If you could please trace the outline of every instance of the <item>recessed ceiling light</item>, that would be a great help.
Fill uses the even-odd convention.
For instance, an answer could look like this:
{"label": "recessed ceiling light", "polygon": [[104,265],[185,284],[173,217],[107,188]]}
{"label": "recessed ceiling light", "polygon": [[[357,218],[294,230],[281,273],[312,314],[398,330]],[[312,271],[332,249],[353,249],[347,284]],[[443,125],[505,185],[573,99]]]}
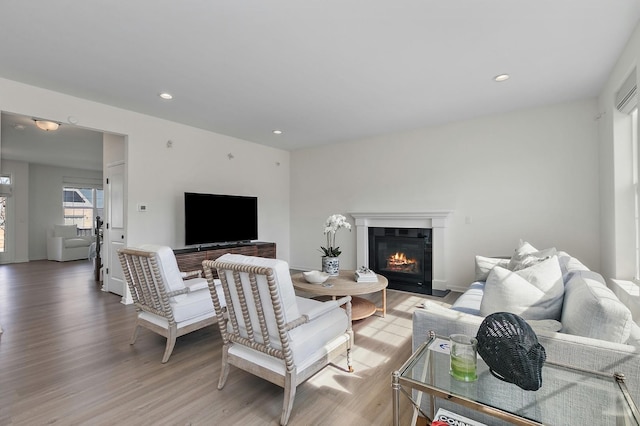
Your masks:
{"label": "recessed ceiling light", "polygon": [[162,99],[169,100],[173,99],[173,97],[170,93],[164,92],[162,93],[159,94],[159,95]]}
{"label": "recessed ceiling light", "polygon": [[274,130],[273,129],[273,134],[279,135],[283,133],[283,131],[281,130],[276,130],[278,129]]}
{"label": "recessed ceiling light", "polygon": [[509,74],[501,74],[494,77],[494,81],[498,82],[502,82],[507,80],[510,78]]}

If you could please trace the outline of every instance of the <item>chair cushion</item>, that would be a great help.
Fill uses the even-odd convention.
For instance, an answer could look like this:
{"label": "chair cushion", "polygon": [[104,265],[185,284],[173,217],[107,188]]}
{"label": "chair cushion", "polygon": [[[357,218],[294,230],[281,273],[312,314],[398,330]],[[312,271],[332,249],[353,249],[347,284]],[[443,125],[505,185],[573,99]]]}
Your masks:
{"label": "chair cushion", "polygon": [[633,320],[631,312],[604,283],[600,275],[591,271],[575,271],[565,288],[565,300],[562,315],[562,332],[570,334],[618,343],[625,343],[630,337]]}
{"label": "chair cushion", "polygon": [[174,318],[177,323],[183,322],[208,313],[215,315],[212,299],[208,289],[203,289],[192,292],[176,296],[171,303],[173,310]]}
{"label": "chair cushion", "polygon": [[481,316],[486,316],[496,312],[508,312],[516,314],[525,319],[552,319],[559,320],[562,312],[564,286],[557,256],[554,256],[533,266],[515,272],[498,266],[491,271],[485,285],[484,294],[480,307]]}
{"label": "chair cushion", "polygon": [[90,239],[86,238],[79,237],[77,238],[65,238],[63,241],[65,249],[66,248],[88,247],[90,246],[92,242]]}
{"label": "chair cushion", "polygon": [[[310,322],[294,329],[289,332],[290,340],[296,364],[300,365],[317,351],[325,347],[331,341],[341,334],[346,332],[348,325],[348,318],[345,311],[342,308],[338,307]],[[297,303],[302,316],[323,302],[311,299],[297,297]]]}
{"label": "chair cushion", "polygon": [[[296,366],[299,371],[303,371],[314,363],[328,354],[336,347],[350,339],[345,333],[348,327],[348,319],[345,312],[342,308],[337,308],[328,312],[315,320],[297,327],[289,332],[291,348]],[[231,345],[229,353],[245,359],[253,363],[269,369],[284,376],[285,372],[284,362],[260,352],[241,345]],[[311,310],[321,302],[311,299],[298,298],[299,308],[304,312]],[[272,341],[274,347],[281,348],[279,339]]]}
{"label": "chair cushion", "polygon": [[77,237],[77,224],[71,225],[54,225],[54,232],[53,236],[56,237],[69,238],[73,238]]}
{"label": "chair cushion", "polygon": [[[282,260],[249,256],[234,254],[225,254],[216,260],[221,261],[254,266],[271,268],[274,272],[276,282],[282,305],[285,324],[298,318],[300,314],[297,304],[297,300],[291,278],[288,263]],[[264,276],[258,276],[258,284],[261,300],[270,300],[268,284]],[[241,276],[245,293],[248,297],[252,298],[249,281],[247,273],[242,273]],[[269,333],[279,340],[275,319],[269,324]],[[265,314],[267,318],[276,318],[270,304],[264,304],[265,310]],[[249,314],[257,321],[253,300],[247,302],[249,309]],[[239,302],[235,293],[231,295],[233,300],[234,306],[239,306]],[[230,271],[226,271],[229,282],[233,282],[233,273]],[[236,309],[239,323],[243,323],[241,316],[241,309]]]}
{"label": "chair cushion", "polygon": [[178,291],[184,289],[185,285],[178,267],[173,251],[170,247],[148,244],[140,246],[140,249],[151,252],[155,252],[157,255],[160,273],[165,283],[165,287],[167,292]]}

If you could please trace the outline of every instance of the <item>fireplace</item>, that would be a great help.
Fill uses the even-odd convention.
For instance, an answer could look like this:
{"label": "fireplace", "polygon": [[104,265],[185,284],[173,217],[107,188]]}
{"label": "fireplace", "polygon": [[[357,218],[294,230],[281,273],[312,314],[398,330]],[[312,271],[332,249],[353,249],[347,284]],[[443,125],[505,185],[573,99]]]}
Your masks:
{"label": "fireplace", "polygon": [[432,291],[432,230],[419,228],[371,227],[368,229],[369,255],[369,268],[382,275],[388,279],[390,289],[400,290],[431,295]]}
{"label": "fireplace", "polygon": [[[355,219],[356,231],[356,261],[357,266],[371,267],[369,252],[369,228],[394,228],[425,229],[430,230],[431,260],[431,294],[435,296],[444,296],[449,292],[448,285],[448,280],[450,273],[450,267],[448,259],[449,243],[447,229],[449,225],[449,219],[453,214],[453,210],[429,210],[431,211],[413,212],[353,212],[349,214]],[[384,276],[389,275],[385,272]]]}

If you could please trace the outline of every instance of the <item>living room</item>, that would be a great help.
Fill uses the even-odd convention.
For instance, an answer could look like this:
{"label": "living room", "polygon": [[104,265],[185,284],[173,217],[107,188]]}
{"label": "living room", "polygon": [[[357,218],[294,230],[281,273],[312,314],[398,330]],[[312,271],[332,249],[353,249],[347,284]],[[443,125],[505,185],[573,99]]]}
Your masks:
{"label": "living room", "polygon": [[[640,29],[636,26],[625,46],[616,46],[616,58],[598,91],[551,104],[522,107],[424,126],[400,128],[383,134],[359,137],[344,143],[306,147],[292,150],[261,144],[119,107],[67,94],[63,90],[20,81],[19,75],[0,73],[0,111],[32,117],[44,117],[70,126],[70,116],[80,126],[124,138],[123,160],[126,165],[126,245],[157,243],[177,248],[184,246],[183,195],[185,191],[253,195],[259,198],[259,239],[277,243],[277,257],[288,261],[293,269],[319,269],[323,221],[332,213],[348,214],[362,212],[394,212],[451,211],[446,239],[446,288],[462,292],[473,280],[475,255],[508,255],[519,238],[526,238],[539,247],[557,247],[579,257],[586,265],[609,278],[632,279],[635,272],[629,246],[624,208],[628,200],[620,190],[621,180],[628,172],[623,142],[617,137],[628,118],[614,109],[613,98],[640,58]],[[32,240],[45,237],[29,227],[29,221],[17,220],[14,245],[16,262],[40,260],[29,256]],[[356,232],[340,234],[342,267],[358,268]],[[20,209],[14,213],[17,218],[29,217],[30,184],[18,179],[12,199]],[[29,164],[19,164],[20,176],[29,178]],[[485,98],[488,112],[495,94]],[[137,210],[140,203],[149,207],[145,212]],[[2,162],[0,170],[12,172]]]}

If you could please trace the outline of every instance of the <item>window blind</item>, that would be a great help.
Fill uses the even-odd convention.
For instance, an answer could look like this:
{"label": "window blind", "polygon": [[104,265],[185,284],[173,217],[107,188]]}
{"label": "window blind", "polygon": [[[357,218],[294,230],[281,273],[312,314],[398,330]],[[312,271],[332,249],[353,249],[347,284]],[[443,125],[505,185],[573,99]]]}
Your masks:
{"label": "window blind", "polygon": [[103,189],[102,179],[98,178],[87,177],[69,176],[63,176],[63,185],[66,187],[88,188]]}
{"label": "window blind", "polygon": [[634,69],[622,85],[616,96],[616,108],[620,111],[627,114],[631,113],[638,105],[637,83],[636,78],[636,70]]}

